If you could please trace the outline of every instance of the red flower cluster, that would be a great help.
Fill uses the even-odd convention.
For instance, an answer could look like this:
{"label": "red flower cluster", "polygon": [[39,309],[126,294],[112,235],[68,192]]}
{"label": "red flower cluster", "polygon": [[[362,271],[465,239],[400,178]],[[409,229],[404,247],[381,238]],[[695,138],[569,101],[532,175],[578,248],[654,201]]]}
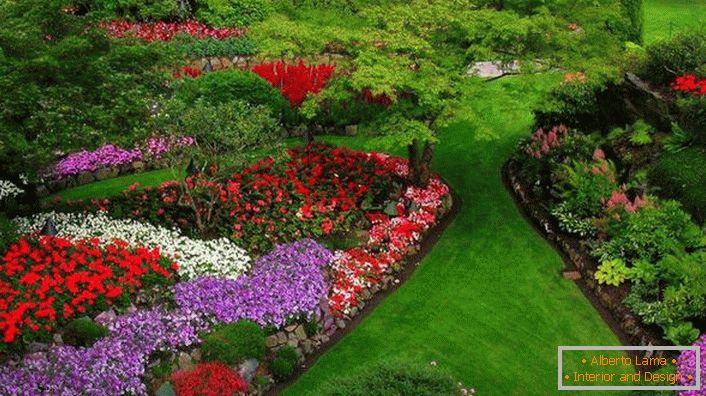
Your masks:
{"label": "red flower cluster", "polygon": [[268,81],[273,86],[279,89],[282,93],[289,101],[292,107],[297,107],[305,100],[308,93],[317,94],[323,89],[327,81],[331,76],[335,69],[335,65],[327,64],[323,64],[307,66],[301,61],[295,65],[287,65],[281,61],[276,63],[265,63],[253,66],[252,71]]}
{"label": "red flower cluster", "polygon": [[677,91],[686,93],[690,93],[695,96],[699,96],[706,95],[706,78],[699,78],[692,74],[685,74],[678,77],[673,81],[671,85],[673,89]]}
{"label": "red flower cluster", "polygon": [[[365,213],[373,225],[369,232],[369,239],[364,246],[350,249],[338,257],[332,266],[333,283],[328,302],[333,313],[339,315],[345,313],[349,308],[357,306],[359,294],[365,289],[380,282],[389,268],[402,260],[412,247],[419,243],[423,234],[436,220],[436,211],[441,206],[442,200],[448,193],[448,187],[435,176],[425,188],[408,187],[396,206],[398,216],[391,218],[385,214],[377,212]],[[387,168],[401,176],[407,173],[406,162],[399,158],[387,158],[381,155],[375,156],[384,161]]]}
{"label": "red flower cluster", "polygon": [[212,28],[197,21],[175,22],[161,22],[141,23],[122,20],[115,20],[101,23],[100,27],[106,30],[107,34],[111,37],[119,38],[128,37],[136,37],[148,42],[161,41],[169,41],[179,34],[185,34],[199,39],[210,38],[221,40],[231,37],[240,37],[245,33],[245,29],[239,28]]}
{"label": "red flower cluster", "polygon": [[201,69],[193,67],[187,66],[183,66],[185,67],[182,67],[181,71],[176,71],[174,74],[174,78],[177,79],[184,77],[196,78],[200,77],[203,73]]}
{"label": "red flower cluster", "polygon": [[[352,151],[346,148],[338,148],[319,143],[289,150],[290,159],[281,167],[271,159],[260,161],[233,175],[227,182],[227,195],[224,200],[230,212],[230,216],[235,219],[234,234],[235,238],[266,238],[275,243],[305,236],[319,236],[345,230],[355,218],[355,212],[359,210],[361,202],[367,197],[372,201],[381,200],[377,195],[389,193],[393,178],[392,173],[384,167],[378,159],[365,153]],[[259,241],[254,244],[259,246],[265,241]]]}
{"label": "red flower cluster", "polygon": [[192,371],[179,371],[171,375],[171,378],[175,385],[177,395],[182,396],[231,396],[243,394],[247,394],[248,390],[248,385],[242,377],[237,372],[220,362],[199,363]]}
{"label": "red flower cluster", "polygon": [[46,236],[24,238],[11,246],[0,262],[0,329],[3,333],[4,342],[11,343],[28,328],[34,333],[51,331],[56,325],[66,321],[76,315],[83,315],[101,310],[134,292],[145,284],[165,283],[171,279],[176,268],[176,264],[162,258],[158,249],[151,250],[141,247],[130,249],[126,242],[116,240],[102,248],[97,239],[77,240]]}
{"label": "red flower cluster", "polygon": [[558,126],[553,127],[549,132],[546,132],[540,127],[532,136],[530,141],[525,148],[525,152],[536,158],[540,158],[545,155],[549,154],[552,148],[561,146],[561,139],[568,136],[569,129],[563,124]]}

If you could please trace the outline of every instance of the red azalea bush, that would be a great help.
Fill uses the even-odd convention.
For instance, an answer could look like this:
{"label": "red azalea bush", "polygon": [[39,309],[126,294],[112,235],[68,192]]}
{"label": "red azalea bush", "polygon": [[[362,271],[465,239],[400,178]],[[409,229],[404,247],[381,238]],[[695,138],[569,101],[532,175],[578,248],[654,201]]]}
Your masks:
{"label": "red azalea bush", "polygon": [[174,78],[176,79],[184,77],[197,78],[203,74],[202,70],[197,68],[188,66],[183,66],[185,67],[182,67],[181,71],[176,71],[174,74]]}
{"label": "red azalea bush", "polygon": [[177,265],[161,256],[159,249],[129,248],[126,242],[117,240],[102,247],[97,239],[77,240],[48,236],[24,237],[10,247],[0,262],[0,328],[5,343],[13,343],[19,335],[26,339],[36,339],[47,335],[58,325],[65,323],[73,317],[101,311],[115,303],[126,305],[129,301],[129,296],[144,286],[170,282]]}
{"label": "red azalea bush", "polygon": [[162,41],[169,41],[179,34],[185,34],[199,39],[210,38],[221,40],[231,37],[240,37],[245,33],[245,29],[239,28],[212,28],[197,21],[175,22],[132,22],[124,20],[115,20],[101,23],[100,27],[106,30],[108,36],[116,38],[132,37],[136,37],[147,42]]}
{"label": "red azalea bush", "polygon": [[175,385],[177,396],[232,396],[240,394],[247,394],[248,390],[248,385],[242,377],[237,372],[220,362],[211,362],[207,363],[200,363],[192,371],[179,371],[173,374],[171,378]]}
{"label": "red azalea bush", "polygon": [[266,80],[273,86],[280,90],[290,103],[291,107],[296,107],[302,104],[308,93],[318,94],[325,87],[326,83],[333,73],[335,69],[335,65],[329,64],[323,64],[306,66],[302,61],[295,65],[288,65],[281,61],[276,63],[266,63],[255,65],[251,70]]}
{"label": "red azalea bush", "polygon": [[679,76],[673,81],[671,85],[674,90],[685,93],[690,93],[695,96],[701,96],[706,95],[706,78],[700,78],[695,75],[689,73]]}

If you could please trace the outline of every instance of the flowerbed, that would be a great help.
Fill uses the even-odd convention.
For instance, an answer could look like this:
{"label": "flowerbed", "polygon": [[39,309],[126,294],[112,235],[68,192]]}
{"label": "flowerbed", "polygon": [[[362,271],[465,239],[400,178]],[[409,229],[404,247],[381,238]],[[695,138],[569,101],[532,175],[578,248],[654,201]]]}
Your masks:
{"label": "flowerbed", "polygon": [[[696,383],[696,354],[694,351],[686,350],[681,353],[677,360],[677,373],[681,374],[679,385],[682,386],[694,386]],[[706,376],[706,371],[704,368],[704,361],[706,361],[706,335],[702,335],[692,346],[696,346],[700,348],[699,357],[700,355],[700,366],[701,388],[697,390],[682,391],[678,392],[678,396],[701,396],[706,395],[706,385],[703,380]]]}
{"label": "flowerbed", "polygon": [[177,230],[172,230],[146,223],[128,219],[113,219],[102,212],[96,213],[41,213],[28,218],[15,218],[21,233],[29,233],[41,229],[47,220],[51,218],[55,225],[60,236],[84,238],[97,238],[104,244],[109,244],[115,239],[122,239],[133,245],[141,245],[151,248],[159,248],[163,254],[179,262],[178,273],[184,280],[206,275],[228,278],[236,278],[248,270],[250,263],[250,258],[245,250],[240,248],[227,238],[208,240],[191,239],[183,235]]}
{"label": "flowerbed", "polygon": [[176,269],[176,264],[162,257],[158,248],[151,250],[143,247],[129,248],[126,242],[116,240],[101,247],[96,239],[72,240],[59,237],[42,236],[38,238],[24,238],[10,247],[2,259],[0,270],[0,317],[0,329],[3,333],[3,340],[6,344],[13,343],[20,335],[26,340],[48,335],[56,326],[77,315],[100,311],[115,303],[126,304],[137,289],[173,280],[172,272]]}
{"label": "flowerbed", "polygon": [[197,21],[175,22],[159,22],[147,23],[133,22],[122,20],[115,20],[102,23],[101,28],[105,29],[108,35],[115,38],[135,37],[148,42],[161,41],[170,41],[180,34],[184,34],[198,39],[211,38],[221,40],[232,37],[240,37],[245,33],[245,29],[241,28],[212,28],[204,24]]}
{"label": "flowerbed", "polygon": [[168,152],[175,149],[195,144],[195,140],[190,137],[182,137],[175,139],[171,139],[164,137],[152,137],[146,141],[143,148],[125,149],[112,144],[107,144],[93,151],[84,150],[70,154],[61,160],[57,162],[53,168],[53,172],[62,178],[87,172],[93,172],[101,168],[108,167],[114,167],[129,164],[136,161],[141,161],[147,159],[155,159],[159,158]]}
{"label": "flowerbed", "polygon": [[308,66],[302,61],[295,65],[288,65],[281,61],[274,63],[264,63],[253,66],[252,71],[268,81],[272,85],[280,90],[284,96],[288,99],[292,107],[297,107],[303,103],[309,93],[313,94],[317,94],[324,88],[326,83],[333,73],[336,65],[326,64],[312,65]]}

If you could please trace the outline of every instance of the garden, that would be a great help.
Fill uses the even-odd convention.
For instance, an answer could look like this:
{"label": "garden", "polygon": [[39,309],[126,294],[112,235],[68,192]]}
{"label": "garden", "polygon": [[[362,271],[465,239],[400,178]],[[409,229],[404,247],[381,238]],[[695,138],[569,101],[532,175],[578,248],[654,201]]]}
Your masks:
{"label": "garden", "polygon": [[[29,0],[0,3],[0,264],[0,395],[547,395],[556,390],[556,350],[558,345],[706,345],[706,35],[697,21],[706,17],[706,5],[654,0],[543,1],[339,0]],[[694,351],[657,353],[677,362],[667,373],[683,374],[680,385],[694,385],[698,367]],[[702,389],[672,393],[683,396],[706,394]]]}

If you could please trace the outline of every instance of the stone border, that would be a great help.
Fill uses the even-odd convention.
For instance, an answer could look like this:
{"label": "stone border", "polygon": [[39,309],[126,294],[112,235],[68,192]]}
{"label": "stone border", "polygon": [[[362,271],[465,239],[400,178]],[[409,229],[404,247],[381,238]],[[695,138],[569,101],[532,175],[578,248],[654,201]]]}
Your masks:
{"label": "stone border", "polygon": [[[352,310],[350,314],[336,320],[332,327],[324,328],[323,333],[312,336],[315,341],[310,353],[303,352],[303,356],[294,372],[287,380],[276,383],[264,392],[264,395],[277,395],[294,382],[325,353],[353,330],[382,302],[391,294],[401,287],[410,277],[423,258],[433,248],[440,238],[447,226],[451,224],[460,211],[462,204],[461,198],[442,177],[443,182],[449,187],[449,193],[445,196],[441,206],[437,212],[438,220],[433,226],[426,231],[418,249],[412,249],[396,271],[392,265],[380,284],[367,289],[362,294],[362,300],[357,307]],[[293,335],[302,325],[296,326],[285,337],[289,340],[296,337]],[[319,323],[325,323],[328,318],[321,318]],[[275,335],[281,339],[280,332]]]}
{"label": "stone border", "polygon": [[[560,230],[550,213],[537,199],[532,191],[518,175],[519,162],[510,159],[502,168],[503,183],[511,194],[516,205],[522,214],[561,256],[565,264],[562,276],[575,282],[603,319],[624,345],[652,346],[665,344],[660,333],[644,324],[622,301],[629,291],[629,281],[619,287],[599,285],[594,276],[599,263],[592,257],[588,248],[581,239]],[[663,356],[665,351],[648,352],[641,350],[639,356]],[[652,369],[641,366],[637,369],[644,370]]]}

